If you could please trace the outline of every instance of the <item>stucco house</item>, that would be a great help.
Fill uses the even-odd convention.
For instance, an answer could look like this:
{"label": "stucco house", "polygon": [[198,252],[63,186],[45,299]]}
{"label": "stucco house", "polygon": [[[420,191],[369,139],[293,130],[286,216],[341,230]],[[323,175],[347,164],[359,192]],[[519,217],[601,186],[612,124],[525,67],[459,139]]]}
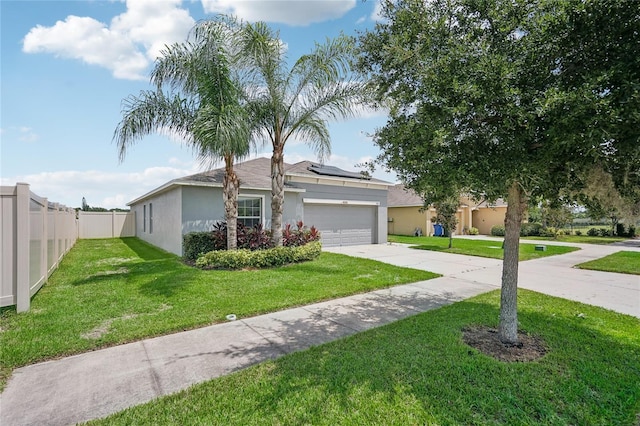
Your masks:
{"label": "stucco house", "polygon": [[[359,173],[306,161],[293,164],[285,164],[285,197],[283,217],[283,224],[301,222],[308,226],[314,226],[320,230],[323,246],[333,246],[385,243],[387,239],[387,194],[390,183],[380,180],[365,177]],[[209,231],[216,222],[224,220],[222,189],[224,167],[206,172],[175,179],[128,203],[136,218],[136,235],[141,239],[175,254],[182,255],[182,235],[195,231]],[[238,208],[238,221],[248,227],[261,222],[267,230],[271,224],[271,195],[270,158],[258,158],[235,165],[235,169],[240,181]]]}
{"label": "stucco house", "polygon": [[[402,185],[396,185],[389,188],[388,197],[388,234],[413,235],[418,228],[423,235],[434,235],[434,228],[432,218],[436,215],[436,211],[433,207],[420,211],[424,204],[422,198]],[[468,228],[474,227],[478,229],[480,234],[489,235],[493,225],[503,224],[506,212],[506,204],[501,199],[492,205],[485,202],[477,203],[467,197],[462,196],[460,200],[460,204],[457,214],[458,224],[454,233],[459,235],[464,234]]]}

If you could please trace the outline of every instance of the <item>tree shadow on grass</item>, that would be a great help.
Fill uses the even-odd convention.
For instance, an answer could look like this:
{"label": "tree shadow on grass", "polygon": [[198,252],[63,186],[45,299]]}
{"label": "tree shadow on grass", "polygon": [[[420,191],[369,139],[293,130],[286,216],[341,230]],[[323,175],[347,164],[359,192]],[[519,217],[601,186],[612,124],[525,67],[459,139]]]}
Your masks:
{"label": "tree shadow on grass", "polygon": [[[544,312],[522,309],[519,317],[526,331],[541,335],[549,346],[549,353],[541,361],[526,363],[503,363],[474,350],[462,342],[462,328],[475,324],[494,325],[499,311],[497,304],[471,300],[438,309],[324,345],[314,346],[313,333],[342,338],[360,330],[337,329],[334,319],[324,324],[316,318],[280,321],[278,333],[272,334],[255,327],[266,339],[263,344],[248,348],[230,347],[224,356],[248,359],[255,363],[275,357],[274,346],[285,352],[311,347],[309,351],[298,352],[256,367],[248,372],[222,378],[190,389],[188,394],[178,394],[173,401],[191,415],[198,416],[198,407],[214,407],[221,413],[235,412],[236,421],[250,423],[254,419],[293,424],[327,422],[373,424],[431,423],[444,424],[492,423],[507,424],[633,424],[640,399],[640,353],[637,342],[606,333],[599,324],[610,319],[611,313],[577,304],[578,309],[585,309],[586,316],[577,316],[560,305]],[[363,317],[384,316],[378,305],[373,302],[358,306],[355,315]],[[193,400],[196,407],[184,406],[189,402],[181,397],[196,394],[201,397]],[[246,391],[251,393],[251,403],[241,404]],[[543,302],[553,305],[553,298],[545,298]]]}

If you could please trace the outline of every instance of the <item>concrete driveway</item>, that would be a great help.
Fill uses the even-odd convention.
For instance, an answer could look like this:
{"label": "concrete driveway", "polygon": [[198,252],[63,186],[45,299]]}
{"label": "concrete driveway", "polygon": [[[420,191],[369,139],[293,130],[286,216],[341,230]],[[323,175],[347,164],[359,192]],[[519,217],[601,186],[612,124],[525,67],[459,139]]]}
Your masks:
{"label": "concrete driveway", "polygon": [[[580,250],[566,254],[519,262],[519,287],[547,294],[601,307],[640,318],[640,276],[624,274],[585,270],[574,268],[577,264],[603,257],[619,251],[640,251],[640,247],[633,244],[599,245],[574,244],[544,241],[548,245],[566,245],[579,247]],[[493,286],[499,289],[501,281],[502,260],[483,258],[412,249],[405,244],[393,244],[340,247],[325,249],[332,252],[373,259],[391,264],[436,272],[445,276],[436,280],[463,281]],[[496,249],[500,249],[500,240],[495,239]],[[530,243],[541,244],[539,240]]]}

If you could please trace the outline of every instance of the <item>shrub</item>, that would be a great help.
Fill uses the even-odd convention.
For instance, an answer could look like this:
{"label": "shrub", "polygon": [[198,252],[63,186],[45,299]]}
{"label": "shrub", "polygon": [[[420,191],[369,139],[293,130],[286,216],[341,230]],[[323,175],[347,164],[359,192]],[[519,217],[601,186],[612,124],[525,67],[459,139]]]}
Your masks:
{"label": "shrub", "polygon": [[634,238],[636,235],[636,230],[634,226],[633,225],[629,225],[628,230],[626,236],[630,238]]}
{"label": "shrub", "polygon": [[298,229],[292,229],[291,224],[287,224],[283,230],[283,246],[288,247],[293,247],[306,245],[310,242],[320,240],[320,232],[313,226],[310,228],[305,227],[302,221],[298,221],[296,225]]}
{"label": "shrub", "polygon": [[253,227],[249,228],[238,222],[237,231],[237,249],[262,250],[273,247],[271,240],[270,234],[268,231],[264,230],[262,224],[258,223]]}
{"label": "shrub", "polygon": [[287,264],[311,260],[317,258],[321,252],[321,243],[318,241],[314,241],[302,246],[278,247],[261,250],[256,250],[240,249],[232,251],[221,250],[209,252],[199,257],[196,262],[196,266],[203,268],[228,269],[261,268],[280,266]]}
{"label": "shrub", "polygon": [[194,261],[203,254],[217,249],[213,236],[211,232],[191,232],[183,236],[183,256],[186,261]]}
{"label": "shrub", "polygon": [[627,236],[626,232],[625,231],[625,227],[623,223],[617,223],[616,225],[615,234],[618,236]]}
{"label": "shrub", "polygon": [[503,225],[494,225],[491,229],[491,235],[494,236],[505,236],[505,226]]}
{"label": "shrub", "polygon": [[579,230],[575,230],[574,234],[577,236],[581,236],[582,234],[583,233]]}
{"label": "shrub", "polygon": [[614,236],[611,229],[601,228],[598,232],[599,236],[604,237]]}
{"label": "shrub", "polygon": [[539,236],[543,228],[542,224],[538,223],[523,223],[521,228],[520,235],[520,236],[524,237],[525,236]]}
{"label": "shrub", "polygon": [[225,250],[227,247],[227,230],[226,221],[218,221],[213,225],[211,235],[212,233],[212,238],[214,242],[214,246],[213,250]]}
{"label": "shrub", "polygon": [[478,228],[474,227],[470,227],[468,230],[468,234],[471,235],[479,235],[479,231]]}
{"label": "shrub", "polygon": [[591,228],[587,231],[587,235],[590,236],[598,236],[599,234],[598,229],[596,228]]}
{"label": "shrub", "polygon": [[540,236],[547,237],[551,237],[555,238],[558,234],[558,231],[553,227],[546,227],[548,228],[543,228],[540,232]]}

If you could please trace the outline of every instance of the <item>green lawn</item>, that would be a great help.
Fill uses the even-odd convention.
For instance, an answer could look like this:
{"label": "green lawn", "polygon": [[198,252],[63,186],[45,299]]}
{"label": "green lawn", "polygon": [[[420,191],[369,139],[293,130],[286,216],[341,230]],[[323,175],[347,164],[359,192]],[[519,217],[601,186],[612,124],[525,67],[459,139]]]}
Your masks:
{"label": "green lawn", "polygon": [[[440,251],[450,253],[502,259],[503,258],[502,241],[478,239],[454,238],[452,248],[448,249],[449,238],[437,237],[420,237],[393,235],[389,235],[387,239],[391,242],[401,243],[413,245],[417,249]],[[535,244],[520,243],[520,247],[519,258],[521,261],[571,252],[580,249],[575,247],[547,245],[546,251],[535,251]]]}
{"label": "green lawn", "polygon": [[620,251],[602,258],[576,265],[577,268],[610,272],[614,272],[640,275],[640,252],[626,251]]}
{"label": "green lawn", "polygon": [[519,318],[522,329],[544,339],[548,352],[541,360],[525,363],[504,363],[482,354],[461,342],[461,330],[468,325],[496,325],[499,313],[499,291],[483,295],[305,351],[297,353],[192,387],[185,391],[138,406],[91,424],[104,425],[161,424],[287,425],[292,424],[337,425],[406,425],[429,424],[452,425],[637,425],[640,413],[640,319],[602,309],[528,291],[519,292]]}
{"label": "green lawn", "polygon": [[60,267],[34,298],[29,312],[16,315],[15,308],[4,308],[0,315],[0,365],[5,376],[12,368],[44,360],[224,321],[227,314],[234,313],[240,318],[405,283],[430,279],[439,275],[428,272],[398,267],[374,261],[325,252],[315,261],[275,269],[234,271],[200,270],[187,266],[176,256],[166,253],[135,238],[98,240],[80,240],[62,261]]}
{"label": "green lawn", "polygon": [[529,236],[525,237],[521,237],[522,239],[535,240],[557,241],[562,242],[573,243],[592,244],[605,245],[621,241],[625,241],[627,238],[615,237],[599,237],[584,235],[576,236],[578,235],[565,235],[563,236],[551,237]]}

